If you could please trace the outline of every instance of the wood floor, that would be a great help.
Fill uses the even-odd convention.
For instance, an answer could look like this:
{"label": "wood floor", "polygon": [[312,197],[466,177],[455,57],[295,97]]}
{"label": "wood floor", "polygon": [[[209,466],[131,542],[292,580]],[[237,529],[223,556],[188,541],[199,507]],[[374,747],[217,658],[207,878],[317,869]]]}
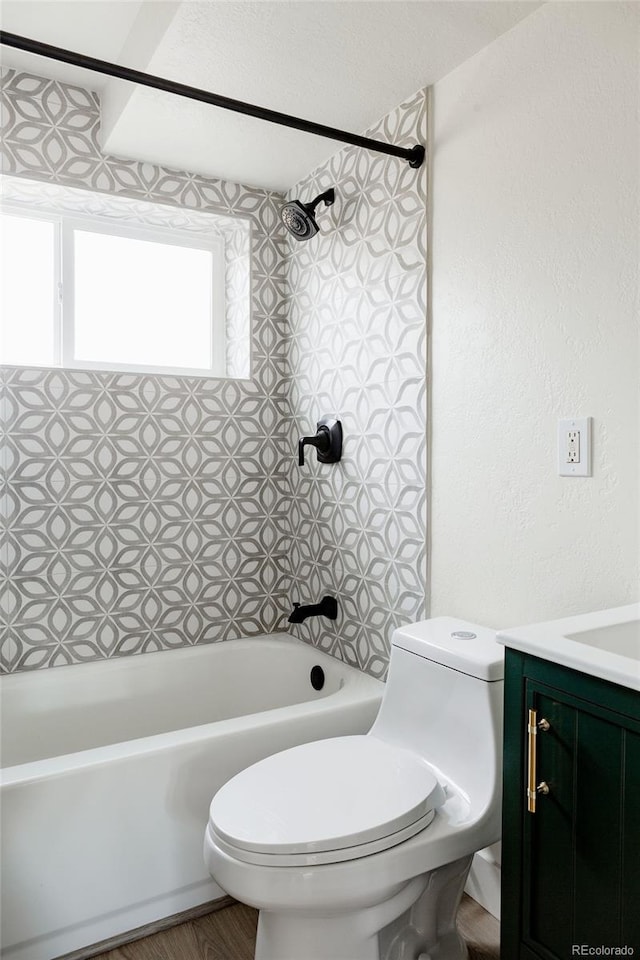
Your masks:
{"label": "wood floor", "polygon": [[[253,960],[257,919],[257,912],[241,903],[223,909],[102,954],[93,960]],[[459,927],[469,946],[470,960],[499,960],[499,923],[473,900],[464,896],[459,913]]]}

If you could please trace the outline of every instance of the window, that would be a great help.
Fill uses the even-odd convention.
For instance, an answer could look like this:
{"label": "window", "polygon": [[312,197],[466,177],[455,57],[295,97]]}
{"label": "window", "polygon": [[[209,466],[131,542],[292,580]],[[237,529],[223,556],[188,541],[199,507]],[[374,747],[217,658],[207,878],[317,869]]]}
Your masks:
{"label": "window", "polygon": [[196,236],[160,228],[132,226],[101,219],[43,212],[33,213],[7,207],[1,214],[2,322],[0,341],[0,361],[10,364],[225,376],[224,254],[221,238]]}

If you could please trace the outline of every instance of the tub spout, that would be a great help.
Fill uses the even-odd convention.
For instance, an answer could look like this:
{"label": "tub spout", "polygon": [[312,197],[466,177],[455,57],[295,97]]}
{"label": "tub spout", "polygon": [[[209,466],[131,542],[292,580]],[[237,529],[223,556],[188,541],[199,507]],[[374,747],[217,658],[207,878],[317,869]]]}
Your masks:
{"label": "tub spout", "polygon": [[296,602],[293,604],[294,608],[288,618],[288,622],[293,623],[303,623],[308,617],[317,616],[324,616],[331,620],[337,619],[338,605],[336,598],[325,594],[320,603],[314,604],[302,605]]}

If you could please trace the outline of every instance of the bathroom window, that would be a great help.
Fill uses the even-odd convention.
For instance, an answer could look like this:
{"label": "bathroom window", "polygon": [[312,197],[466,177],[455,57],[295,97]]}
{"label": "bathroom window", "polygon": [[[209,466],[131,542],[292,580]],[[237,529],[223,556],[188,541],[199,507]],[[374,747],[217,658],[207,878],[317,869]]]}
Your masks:
{"label": "bathroom window", "polygon": [[0,340],[0,361],[9,364],[218,376],[225,376],[224,251],[220,237],[200,237],[169,230],[134,226],[101,219],[8,209],[1,211],[2,321]]}

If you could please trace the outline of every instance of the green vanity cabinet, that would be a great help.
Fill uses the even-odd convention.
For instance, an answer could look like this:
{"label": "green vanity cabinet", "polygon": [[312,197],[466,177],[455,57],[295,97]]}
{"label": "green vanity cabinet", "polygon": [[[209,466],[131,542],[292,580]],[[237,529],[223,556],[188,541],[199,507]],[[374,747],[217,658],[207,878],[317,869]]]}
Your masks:
{"label": "green vanity cabinet", "polygon": [[[502,960],[567,960],[574,956],[616,956],[602,951],[602,947],[634,948],[618,955],[640,956],[640,693],[508,648],[505,652],[505,710],[501,952]],[[528,786],[542,788],[531,792],[534,812],[529,810]],[[583,946],[600,949],[598,953],[577,952]]]}

